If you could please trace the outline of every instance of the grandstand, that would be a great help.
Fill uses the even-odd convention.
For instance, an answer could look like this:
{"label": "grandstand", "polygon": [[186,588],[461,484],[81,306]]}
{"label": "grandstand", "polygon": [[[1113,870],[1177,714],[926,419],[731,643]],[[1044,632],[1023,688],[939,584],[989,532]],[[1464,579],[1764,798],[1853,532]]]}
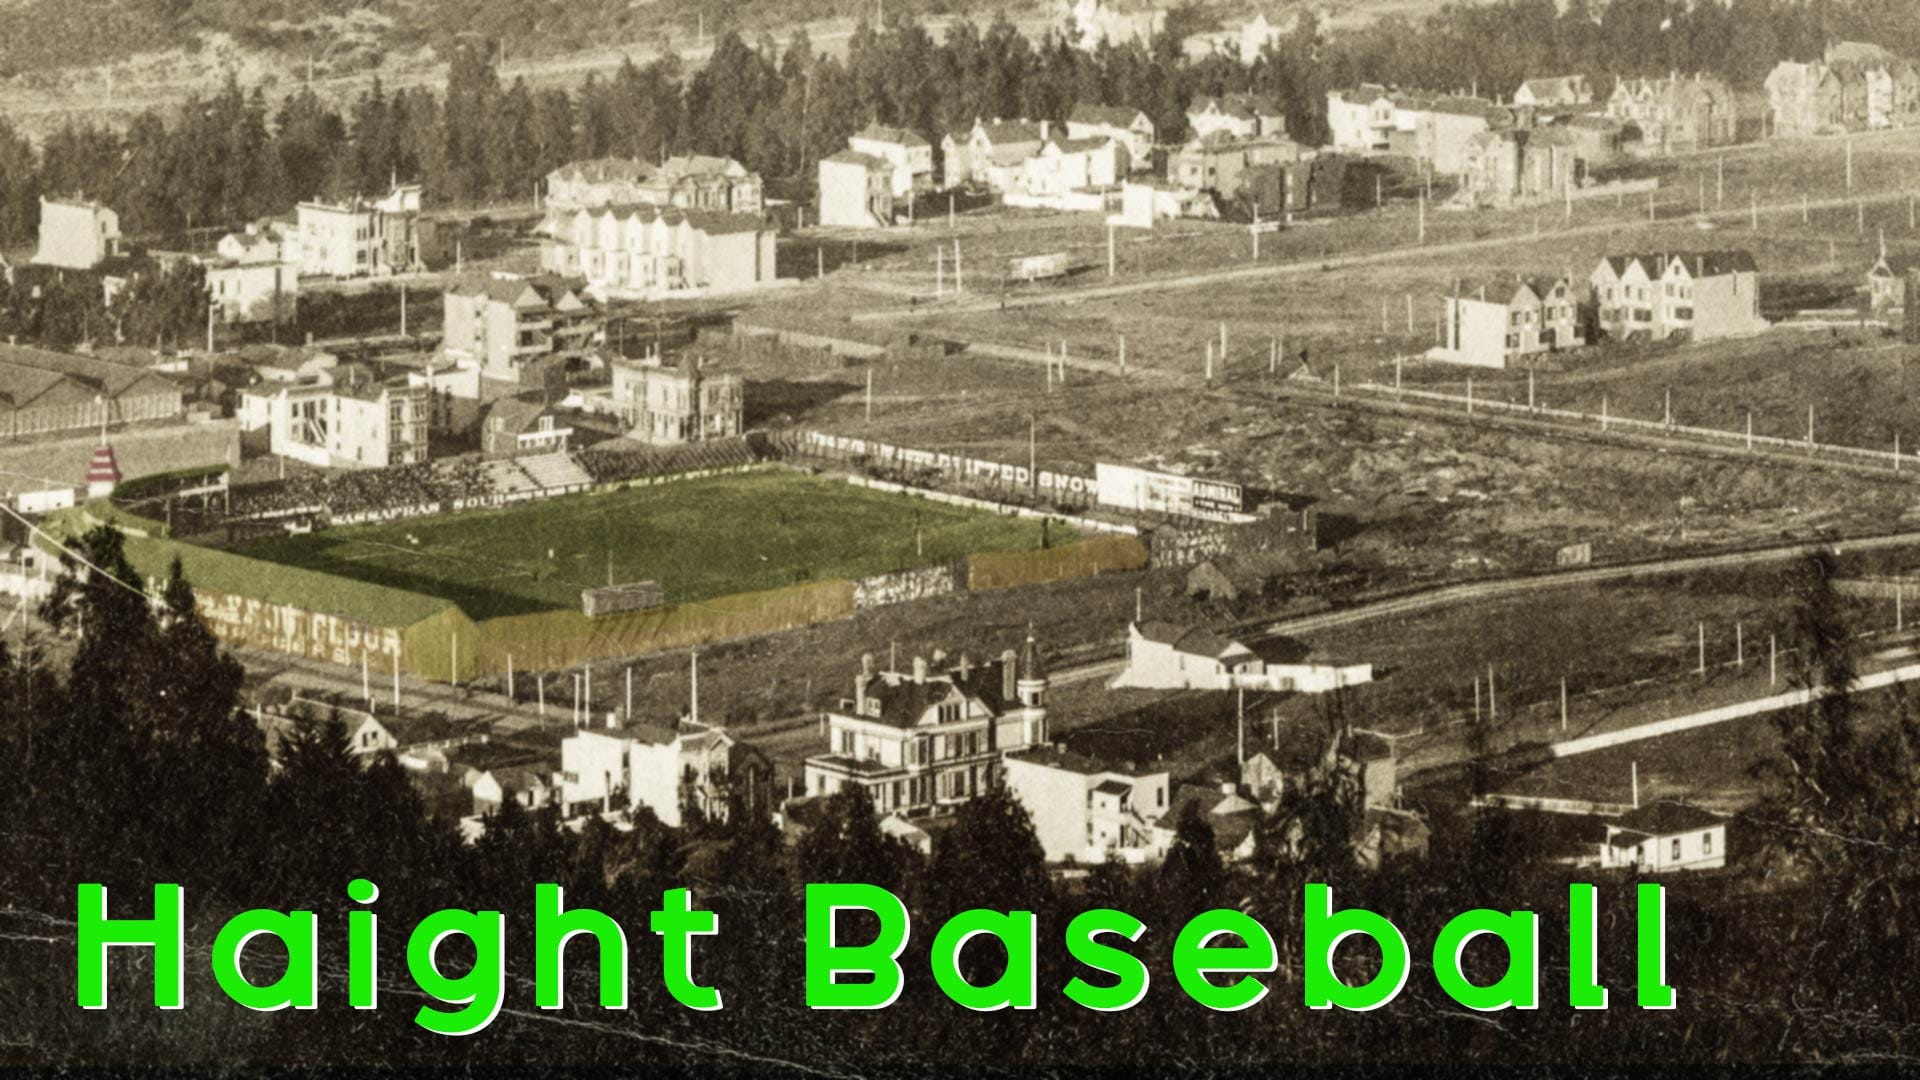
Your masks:
{"label": "grandstand", "polygon": [[514,459],[543,490],[562,491],[583,490],[594,483],[594,477],[569,454],[565,453],[550,454],[525,457]]}
{"label": "grandstand", "polygon": [[[305,473],[279,480],[234,487],[223,515],[196,522],[196,530],[249,522],[317,520],[335,524],[432,514],[451,510],[555,496],[649,477],[747,466],[761,459],[743,438],[658,448],[629,444],[597,447],[580,451],[491,460],[470,457],[373,469],[325,473]],[[165,508],[138,503],[127,508],[162,514]]]}

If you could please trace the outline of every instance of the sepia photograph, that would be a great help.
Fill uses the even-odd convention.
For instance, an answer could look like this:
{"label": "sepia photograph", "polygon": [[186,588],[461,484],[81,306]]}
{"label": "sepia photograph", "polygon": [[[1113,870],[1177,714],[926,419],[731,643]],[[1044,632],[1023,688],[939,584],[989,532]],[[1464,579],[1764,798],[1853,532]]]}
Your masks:
{"label": "sepia photograph", "polygon": [[254,1068],[821,1077],[1544,1069],[1611,1075],[1661,1067],[1920,1065],[1920,367],[1920,120],[1920,0],[0,0],[0,1067],[133,1075]]}

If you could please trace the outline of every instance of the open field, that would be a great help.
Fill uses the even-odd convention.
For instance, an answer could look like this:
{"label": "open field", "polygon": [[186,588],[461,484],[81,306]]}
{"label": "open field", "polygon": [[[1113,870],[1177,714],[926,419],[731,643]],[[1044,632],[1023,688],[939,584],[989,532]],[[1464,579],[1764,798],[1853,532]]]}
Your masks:
{"label": "open field", "polygon": [[[820,579],[854,577],[952,560],[974,552],[1031,550],[1042,546],[1042,522],[990,514],[776,470],[741,476],[705,479],[387,524],[345,527],[262,541],[244,549],[248,556],[452,600],[474,619],[579,606],[581,590],[615,581],[658,580],[670,602],[684,602]],[[1047,533],[1055,543],[1071,539],[1071,531],[1055,522]]]}
{"label": "open field", "polygon": [[[1911,169],[1920,158],[1920,132],[1906,131],[1853,138],[1853,180],[1848,186],[1845,139],[1785,140],[1665,160],[1651,222],[1645,197],[1577,201],[1569,214],[1560,206],[1479,212],[1426,209],[1426,243],[1418,244],[1420,208],[1404,200],[1343,216],[1309,219],[1262,240],[1258,265],[1243,225],[1167,222],[1150,232],[1123,230],[1116,234],[1118,277],[1105,276],[1107,231],[1099,215],[1014,212],[963,215],[950,231],[943,213],[861,241],[869,254],[828,279],[837,289],[767,298],[767,310],[802,312],[812,320],[845,319],[1036,351],[1065,342],[1073,356],[1113,361],[1125,336],[1129,365],[1200,382],[1206,345],[1227,324],[1228,357],[1215,360],[1217,380],[1266,371],[1270,347],[1282,336],[1289,369],[1305,348],[1316,371],[1341,363],[1350,379],[1389,373],[1394,355],[1416,353],[1434,343],[1444,293],[1511,275],[1571,272],[1580,282],[1608,252],[1745,247],[1761,262],[1763,306],[1771,317],[1800,308],[1851,304],[1884,237],[1890,251],[1920,249],[1920,216]],[[1001,280],[1007,258],[1064,250],[1085,268],[1069,281],[1007,286]],[[949,256],[957,234],[966,257],[968,292],[934,301],[936,250]]]}
{"label": "open field", "polygon": [[1066,385],[1048,394],[1043,370],[1012,363],[963,357],[874,364],[874,412],[869,423],[863,404],[864,367],[781,382],[789,406],[775,421],[1024,464],[1031,431],[1041,467],[1089,473],[1097,460],[1192,472],[1318,502],[1330,550],[1325,560],[1360,573],[1409,583],[1550,566],[1560,545],[1591,541],[1596,559],[1609,560],[1772,540],[1822,527],[1881,531],[1899,526],[1920,500],[1908,479],[1860,477],[1836,484],[1830,475],[1734,459],[1706,459],[1331,406],[1325,399],[1280,397],[1262,375],[1213,391],[1074,371]]}

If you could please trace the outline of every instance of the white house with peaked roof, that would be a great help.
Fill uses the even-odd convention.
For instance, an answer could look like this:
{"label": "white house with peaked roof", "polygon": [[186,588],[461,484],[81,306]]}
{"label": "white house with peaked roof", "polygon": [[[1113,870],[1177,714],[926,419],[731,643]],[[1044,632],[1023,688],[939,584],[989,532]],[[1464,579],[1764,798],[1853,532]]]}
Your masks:
{"label": "white house with peaked roof", "polygon": [[1727,854],[1725,817],[1703,808],[1672,801],[1661,801],[1639,807],[1608,822],[1606,836],[1601,844],[1600,859],[1601,867],[1646,872],[1713,869],[1725,866]]}
{"label": "white house with peaked roof", "polygon": [[1564,75],[1526,79],[1513,95],[1512,104],[1545,108],[1569,108],[1593,104],[1594,96],[1586,75]]}
{"label": "white house with peaked roof", "polygon": [[1372,665],[1344,665],[1270,662],[1245,645],[1204,627],[1183,627],[1158,621],[1130,624],[1127,665],[1109,684],[1110,688],[1173,690],[1215,690],[1246,689],[1276,692],[1321,693],[1372,681]]}
{"label": "white house with peaked roof", "polygon": [[1214,132],[1223,131],[1240,138],[1286,135],[1285,109],[1276,101],[1249,94],[1230,94],[1222,96],[1204,95],[1193,100],[1187,111],[1188,123],[1194,135],[1203,137]]}
{"label": "white house with peaked roof", "polygon": [[1129,172],[1139,172],[1151,168],[1151,157],[1156,135],[1154,122],[1144,111],[1132,107],[1076,104],[1070,112],[1066,124],[1068,138],[1075,140],[1102,138],[1114,140],[1126,149]]}
{"label": "white house with peaked roof", "polygon": [[895,198],[906,199],[910,193],[930,191],[934,184],[934,149],[931,143],[910,129],[877,124],[872,124],[848,137],[848,150],[882,160],[890,166],[890,191]]}

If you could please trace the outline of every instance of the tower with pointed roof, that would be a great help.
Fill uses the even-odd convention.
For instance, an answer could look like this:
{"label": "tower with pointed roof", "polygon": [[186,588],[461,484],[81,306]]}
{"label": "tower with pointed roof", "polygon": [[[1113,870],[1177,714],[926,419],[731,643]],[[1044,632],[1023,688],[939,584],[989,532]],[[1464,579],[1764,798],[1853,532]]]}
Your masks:
{"label": "tower with pointed roof", "polygon": [[1030,623],[1029,631],[1020,654],[1016,694],[1021,704],[1028,709],[1043,709],[1048,682],[1033,629]]}
{"label": "tower with pointed roof", "polygon": [[110,444],[103,442],[93,453],[87,475],[88,494],[90,498],[99,498],[111,495],[123,477],[113,449]]}

